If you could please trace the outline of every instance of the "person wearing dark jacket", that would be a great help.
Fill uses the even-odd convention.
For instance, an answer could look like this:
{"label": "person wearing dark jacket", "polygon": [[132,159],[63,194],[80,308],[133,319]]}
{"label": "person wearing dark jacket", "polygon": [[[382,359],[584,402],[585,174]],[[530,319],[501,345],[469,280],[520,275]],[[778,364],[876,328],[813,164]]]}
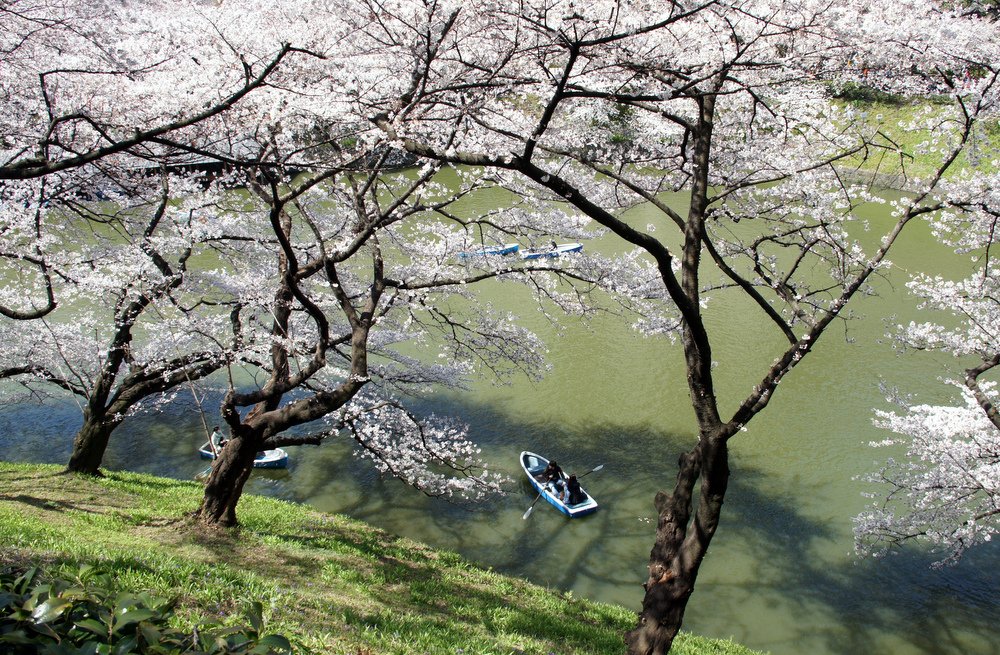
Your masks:
{"label": "person wearing dark jacket", "polygon": [[554,459],[548,463],[548,465],[541,475],[541,482],[554,482],[563,478],[563,472]]}
{"label": "person wearing dark jacket", "polygon": [[568,495],[568,499],[567,503],[570,505],[580,504],[586,500],[586,495],[583,491],[577,479],[576,475],[570,475],[567,483]]}

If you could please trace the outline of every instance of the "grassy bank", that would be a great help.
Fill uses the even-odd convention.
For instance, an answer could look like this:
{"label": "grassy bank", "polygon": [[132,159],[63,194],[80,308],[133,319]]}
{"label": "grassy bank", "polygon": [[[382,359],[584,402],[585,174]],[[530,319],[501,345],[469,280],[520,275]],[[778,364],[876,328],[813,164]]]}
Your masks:
{"label": "grassy bank", "polygon": [[[302,506],[250,495],[241,502],[241,529],[228,531],[204,531],[185,517],[199,501],[202,488],[198,484],[127,473],[113,473],[101,480],[61,475],[59,467],[0,463],[0,564],[21,566],[40,563],[51,573],[73,576],[82,564],[91,564],[111,574],[122,590],[144,591],[179,600],[178,618],[185,622],[212,619],[240,623],[240,609],[255,599],[264,605],[267,631],[281,633],[302,649],[318,653],[361,655],[401,654],[618,654],[624,650],[620,634],[634,622],[634,613],[622,607],[591,602],[470,565],[459,556],[387,534],[358,521],[316,512]],[[685,654],[747,655],[753,652],[733,643],[682,635],[673,652]]]}
{"label": "grassy bank", "polygon": [[[909,101],[890,102],[882,101],[845,101],[840,106],[844,113],[858,115],[870,126],[876,128],[888,139],[899,147],[899,152],[886,151],[877,153],[864,162],[857,159],[853,163],[868,172],[878,172],[890,178],[889,183],[905,188],[908,181],[933,175],[951,149],[950,142],[955,139],[957,127],[955,123],[946,119],[951,110],[950,105],[934,103],[924,99]],[[1000,151],[1000,127],[995,123],[985,123],[975,130],[971,139],[947,175],[946,179],[958,179],[974,168],[987,172],[996,172],[995,159]],[[907,129],[912,125],[921,125],[923,129]]]}

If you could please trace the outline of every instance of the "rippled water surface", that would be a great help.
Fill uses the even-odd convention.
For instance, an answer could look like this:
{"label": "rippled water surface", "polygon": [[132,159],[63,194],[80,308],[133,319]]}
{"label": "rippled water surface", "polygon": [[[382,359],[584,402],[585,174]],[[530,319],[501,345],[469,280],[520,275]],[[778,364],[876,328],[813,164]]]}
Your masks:
{"label": "rippled water surface", "polygon": [[[883,339],[887,323],[919,317],[903,286],[907,273],[933,261],[955,277],[967,274],[967,263],[951,256],[924,231],[909,234],[886,279],[878,281],[881,296],[862,299],[853,310],[864,318],[833,327],[806,362],[782,383],[770,407],[733,441],[732,478],[721,525],[704,566],[686,618],[686,630],[729,638],[778,654],[929,653],[1000,653],[994,638],[1000,586],[1000,549],[987,546],[952,569],[930,570],[928,555],[915,549],[881,561],[858,560],[853,553],[852,519],[867,503],[858,477],[887,455],[866,445],[884,436],[871,426],[872,407],[885,407],[880,382],[915,395],[920,402],[947,402],[951,392],[938,381],[960,363],[929,354],[898,356]],[[422,401],[422,410],[463,417],[489,460],[512,476],[511,494],[476,510],[430,499],[397,482],[381,479],[343,443],[291,449],[292,466],[285,472],[255,473],[247,490],[308,503],[324,511],[347,513],[400,534],[461,552],[476,562],[581,596],[639,607],[645,563],[654,531],[653,495],[673,482],[678,452],[693,445],[695,431],[678,346],[637,336],[612,316],[587,325],[572,319],[558,335],[516,291],[495,288],[488,291],[498,303],[522,308],[525,319],[549,339],[552,374],[538,384],[520,380],[502,388],[479,382],[470,394],[444,394]],[[181,403],[167,413],[134,418],[115,434],[106,466],[189,479],[205,468],[194,452],[203,435],[195,407]],[[722,295],[710,305],[719,390],[729,412],[777,353],[758,311]],[[70,402],[54,407],[17,406],[0,409],[0,446],[5,460],[66,462],[78,416],[76,405]],[[583,480],[603,508],[591,517],[570,521],[541,503],[526,522],[520,518],[534,497],[519,475],[517,456],[521,449],[537,450],[578,473],[605,463],[605,468]],[[595,250],[615,247],[610,241],[585,244]],[[871,210],[876,225],[886,218]]]}

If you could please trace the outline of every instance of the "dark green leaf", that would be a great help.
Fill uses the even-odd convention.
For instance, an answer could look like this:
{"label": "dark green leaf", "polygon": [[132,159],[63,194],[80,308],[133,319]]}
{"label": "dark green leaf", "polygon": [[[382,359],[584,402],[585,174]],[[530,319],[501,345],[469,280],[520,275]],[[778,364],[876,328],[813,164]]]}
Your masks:
{"label": "dark green leaf", "polygon": [[116,596],[114,604],[116,614],[125,614],[133,608],[142,604],[140,599],[133,594],[127,593],[121,593]]}
{"label": "dark green leaf", "polygon": [[21,599],[21,595],[7,592],[0,591],[0,608],[12,607],[19,603]]}
{"label": "dark green leaf", "polygon": [[29,628],[35,632],[59,642],[60,637],[50,626],[44,623],[38,623],[36,624],[29,624]]}
{"label": "dark green leaf", "polygon": [[246,627],[232,626],[213,631],[211,636],[218,637],[225,637],[242,634],[245,630]]}
{"label": "dark green leaf", "polygon": [[138,642],[137,637],[133,635],[116,643],[112,650],[113,655],[127,655],[137,648]]}
{"label": "dark green leaf", "polygon": [[118,617],[114,624],[113,634],[118,634],[124,629],[139,622],[145,621],[158,615],[151,610],[143,608],[134,608],[122,613]]}
{"label": "dark green leaf", "polygon": [[24,594],[36,576],[38,571],[37,567],[33,567],[17,578],[17,579],[14,583],[13,588],[16,593]]}
{"label": "dark green leaf", "polygon": [[82,582],[86,582],[93,575],[98,573],[91,564],[82,564],[77,574],[77,578]]}
{"label": "dark green leaf", "polygon": [[32,618],[38,623],[47,623],[56,619],[72,606],[72,602],[62,598],[50,598],[34,609],[32,613]]}
{"label": "dark green leaf", "polygon": [[160,630],[150,623],[145,621],[139,623],[138,630],[146,644],[150,645],[159,643],[163,636]]}
{"label": "dark green leaf", "polygon": [[252,601],[249,605],[246,611],[247,618],[253,627],[257,634],[259,634],[263,627],[263,605],[258,601]]}
{"label": "dark green leaf", "polygon": [[255,654],[266,655],[273,653],[292,653],[292,647],[288,639],[282,635],[272,634],[261,638],[251,652]]}
{"label": "dark green leaf", "polygon": [[93,596],[81,587],[68,587],[59,594],[61,598],[69,600],[90,600]]}
{"label": "dark green leaf", "polygon": [[33,612],[36,607],[39,603],[40,599],[40,593],[37,588],[33,593],[28,596],[24,601],[22,607],[29,612]]}
{"label": "dark green leaf", "polygon": [[32,639],[28,638],[23,630],[17,630],[6,634],[0,635],[0,644],[4,643],[23,644],[32,643]]}
{"label": "dark green leaf", "polygon": [[26,620],[30,619],[30,612],[22,607],[15,607],[15,608],[8,618],[16,622],[26,621]]}
{"label": "dark green leaf", "polygon": [[93,618],[87,618],[76,621],[75,625],[79,628],[85,630],[102,637],[107,637],[109,632],[108,626]]}

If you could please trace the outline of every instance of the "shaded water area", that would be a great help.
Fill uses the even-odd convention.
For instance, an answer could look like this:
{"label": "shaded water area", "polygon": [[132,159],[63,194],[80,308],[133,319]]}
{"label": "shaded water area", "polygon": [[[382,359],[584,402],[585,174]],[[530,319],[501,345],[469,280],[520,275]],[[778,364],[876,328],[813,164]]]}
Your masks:
{"label": "shaded water area", "polygon": [[[931,262],[948,277],[960,278],[970,271],[968,261],[952,256],[922,227],[908,234],[886,278],[876,282],[881,295],[860,299],[853,309],[860,319],[834,328],[780,387],[771,406],[732,442],[732,478],[720,528],[705,563],[685,621],[686,630],[739,641],[777,654],[920,653],[1000,653],[994,634],[1000,587],[1000,546],[989,544],[950,569],[930,570],[931,556],[915,548],[879,561],[858,559],[853,550],[852,519],[869,501],[861,495],[869,488],[855,477],[875,469],[889,453],[867,445],[886,436],[871,426],[873,407],[886,408],[880,382],[929,403],[951,401],[954,394],[940,382],[962,362],[926,353],[897,354],[885,339],[886,324],[921,319],[903,285],[908,274]],[[462,553],[475,562],[577,595],[638,608],[655,521],[652,499],[657,490],[672,486],[678,453],[694,444],[695,430],[679,347],[664,340],[645,339],[628,330],[618,317],[604,316],[589,324],[565,319],[559,333],[516,291],[497,286],[488,291],[498,303],[522,307],[525,320],[548,339],[553,372],[538,384],[521,379],[500,388],[478,381],[470,393],[445,393],[420,401],[419,410],[457,416],[467,421],[487,460],[511,476],[510,493],[477,509],[428,498],[396,481],[382,479],[343,442],[289,449],[292,462],[288,471],[254,473],[247,491],[307,503],[323,511],[346,513],[396,533]],[[204,435],[196,408],[182,396],[164,413],[132,418],[114,436],[105,466],[189,479],[205,468],[194,452]],[[778,345],[758,313],[735,297],[719,296],[710,305],[719,390],[724,412],[732,410],[774,356]],[[44,408],[25,405],[0,408],[0,448],[5,460],[65,463],[79,418],[77,406],[71,402]],[[536,450],[578,473],[605,463],[605,468],[582,481],[602,506],[597,515],[570,521],[541,503],[526,522],[520,518],[534,497],[519,473],[517,455],[523,449]],[[585,244],[588,249],[614,249],[609,240]],[[876,226],[888,219],[873,208],[871,217]],[[648,221],[639,209],[632,217],[641,225]]]}

